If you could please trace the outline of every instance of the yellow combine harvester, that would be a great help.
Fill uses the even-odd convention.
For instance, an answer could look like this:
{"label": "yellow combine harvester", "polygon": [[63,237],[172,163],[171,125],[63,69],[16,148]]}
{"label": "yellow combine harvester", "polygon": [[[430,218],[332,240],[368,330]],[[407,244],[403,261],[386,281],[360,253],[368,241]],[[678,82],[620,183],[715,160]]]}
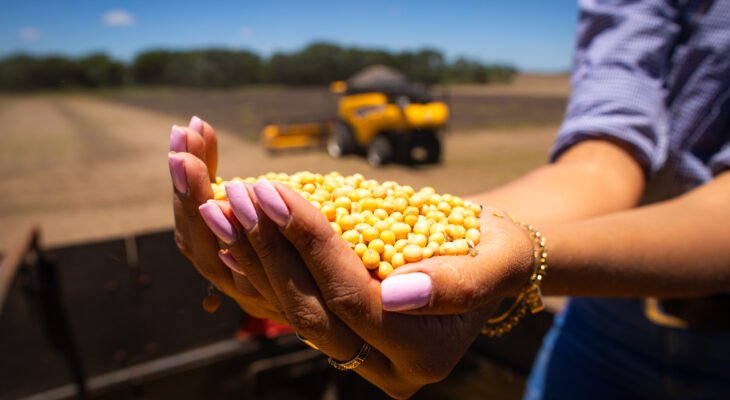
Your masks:
{"label": "yellow combine harvester", "polygon": [[[331,84],[331,91],[340,95],[336,119],[330,121],[268,124],[262,132],[262,142],[269,151],[326,145],[327,152],[335,158],[350,154],[364,154],[371,165],[380,166],[395,161],[403,163],[436,163],[440,161],[442,145],[438,132],[447,122],[449,111],[445,103],[433,100],[422,86],[406,82],[399,73],[393,78],[393,71],[382,71],[382,67],[377,66],[363,72],[360,77],[353,78],[349,84],[341,81]],[[384,72],[388,79],[383,79]]]}

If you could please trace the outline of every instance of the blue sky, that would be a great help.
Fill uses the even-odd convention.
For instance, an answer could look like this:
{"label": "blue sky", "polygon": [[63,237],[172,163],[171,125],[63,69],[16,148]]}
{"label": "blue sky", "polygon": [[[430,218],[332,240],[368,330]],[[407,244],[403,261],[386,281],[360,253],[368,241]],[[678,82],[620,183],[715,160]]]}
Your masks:
{"label": "blue sky", "polygon": [[295,50],[315,40],[325,40],[343,44],[399,50],[416,49],[428,46],[441,50],[450,58],[467,56],[486,62],[506,62],[528,71],[561,71],[569,68],[578,6],[571,0],[479,1],[446,0],[434,1],[281,1],[195,1],[74,1],[0,0],[0,57],[13,53],[81,55],[96,51],[103,51],[118,59],[128,61],[141,51],[153,48],[179,49],[217,47],[252,50],[264,56],[280,51]]}

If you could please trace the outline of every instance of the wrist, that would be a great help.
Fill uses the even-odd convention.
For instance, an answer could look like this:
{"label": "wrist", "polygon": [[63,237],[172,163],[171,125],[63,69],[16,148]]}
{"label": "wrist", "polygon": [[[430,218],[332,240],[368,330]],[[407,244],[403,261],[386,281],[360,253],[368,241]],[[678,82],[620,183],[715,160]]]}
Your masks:
{"label": "wrist", "polygon": [[[523,283],[516,294],[515,299],[506,311],[494,317],[490,318],[482,328],[482,333],[490,337],[500,336],[510,331],[523,318],[527,315],[536,313],[544,309],[543,298],[540,287],[546,274],[548,254],[545,237],[533,226],[516,220],[510,216],[511,221],[523,231],[523,237],[527,237],[532,246],[527,259],[531,260],[528,264],[530,268],[525,268],[525,263],[516,263],[515,266],[523,271],[527,270],[531,271],[527,283]],[[526,251],[522,250],[521,254],[524,258]],[[495,217],[504,218],[495,212]]]}
{"label": "wrist", "polygon": [[529,231],[520,222],[515,220],[509,221],[510,217],[504,216],[514,227],[510,240],[512,248],[510,252],[511,256],[508,262],[508,276],[505,282],[504,297],[517,297],[531,281],[536,269],[536,257],[541,256],[536,251],[536,245]]}

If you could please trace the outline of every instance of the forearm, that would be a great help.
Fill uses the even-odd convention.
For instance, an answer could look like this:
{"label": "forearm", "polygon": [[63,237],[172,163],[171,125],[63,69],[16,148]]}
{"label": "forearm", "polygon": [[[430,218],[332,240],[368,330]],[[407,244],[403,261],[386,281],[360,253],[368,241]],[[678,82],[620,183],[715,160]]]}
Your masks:
{"label": "forearm", "polygon": [[730,228],[727,223],[730,219],[730,208],[726,205],[730,192],[730,173],[726,173],[710,183],[674,200],[587,220],[540,227],[548,239],[549,253],[549,273],[544,285],[544,293],[553,295],[642,297],[646,296],[681,297],[730,291]]}
{"label": "forearm", "polygon": [[618,145],[603,141],[587,141],[577,145],[566,153],[555,163],[539,168],[512,182],[487,192],[467,197],[480,204],[489,205],[504,209],[520,219],[534,223],[550,223],[577,220],[633,207],[638,203],[644,186],[643,174],[638,164]]}

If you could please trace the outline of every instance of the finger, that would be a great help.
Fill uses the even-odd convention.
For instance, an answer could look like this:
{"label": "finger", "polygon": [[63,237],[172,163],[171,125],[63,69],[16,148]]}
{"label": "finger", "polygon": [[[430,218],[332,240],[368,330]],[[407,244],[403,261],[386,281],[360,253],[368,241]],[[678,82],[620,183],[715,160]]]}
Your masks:
{"label": "finger", "polygon": [[218,252],[220,260],[233,272],[234,283],[238,292],[242,297],[242,308],[249,314],[259,318],[271,319],[277,322],[286,324],[287,322],[282,313],[269,300],[265,299],[251,283],[247,276],[243,272],[241,268],[228,249],[223,249]]}
{"label": "finger", "polygon": [[[192,262],[193,258],[189,243],[189,231],[180,200],[177,196],[173,196],[173,206],[175,226],[175,230],[174,237],[176,245],[181,253]],[[188,147],[187,142],[187,132],[176,125],[172,125],[169,141],[169,152],[186,152]],[[173,170],[172,164],[170,167],[171,175]]]}
{"label": "finger", "polygon": [[[199,207],[204,220],[213,233],[217,235],[225,247],[229,250],[238,269],[232,268],[232,271],[245,275],[256,291],[275,307],[278,307],[278,299],[268,280],[260,261],[250,243],[247,235],[242,234],[245,228],[239,225],[230,202],[216,201],[210,200]],[[240,193],[234,189],[231,193],[234,206],[239,209],[241,201]],[[243,187],[244,195],[247,193]]]}
{"label": "finger", "polygon": [[230,270],[223,263],[217,255],[219,249],[216,237],[212,234],[199,214],[198,207],[212,197],[212,192],[206,166],[201,160],[189,153],[171,153],[168,157],[169,166],[177,196],[189,230],[189,236],[187,244],[194,255],[194,265],[205,278],[212,282],[224,293],[235,300],[239,300]]}
{"label": "finger", "polygon": [[211,182],[215,180],[217,172],[218,157],[217,138],[215,131],[212,126],[205,121],[194,115],[189,122],[189,129],[201,135],[205,143],[205,154],[203,159],[208,167],[209,175]]}
{"label": "finger", "polygon": [[[350,360],[358,353],[364,342],[328,309],[313,280],[297,251],[279,230],[277,224],[270,219],[267,214],[259,213],[258,222],[249,235],[249,239],[259,258],[278,298],[286,318],[295,330],[314,344],[324,353],[336,360]],[[423,384],[417,382],[395,370],[389,360],[376,348],[372,348],[363,364],[354,371],[395,397],[404,397],[411,394]],[[266,195],[256,190],[256,199]]]}
{"label": "finger", "polygon": [[[325,216],[298,194],[287,187],[264,180],[259,180],[253,187],[259,203],[266,216],[277,224],[286,238],[298,251],[327,303],[328,307],[336,314],[345,316],[356,315],[366,316],[366,319],[382,310],[379,301],[379,284],[370,275],[355,252],[334,232]],[[362,321],[362,324],[370,324],[381,325],[382,321]],[[348,323],[350,318],[344,318]]]}
{"label": "finger", "polygon": [[[255,286],[251,282],[239,263],[233,256],[229,248],[223,248],[218,251],[218,256],[225,266],[231,270],[239,305],[248,313],[254,316],[261,318],[271,319],[283,323],[287,322],[277,307],[276,303],[272,302],[271,297],[276,298],[272,295],[269,299],[265,298]],[[235,225],[231,209],[227,201],[219,201],[207,200],[209,201],[199,207],[204,221],[208,227],[217,231],[221,229],[215,226],[213,221],[210,215],[218,215],[215,218],[225,217],[227,223]],[[232,246],[242,240],[246,240],[245,236],[236,234],[237,239],[234,239]],[[219,246],[227,246],[220,237],[219,238]],[[236,232],[241,232],[237,227],[230,227]],[[211,207],[212,211],[206,208]],[[226,236],[223,236],[225,241]]]}
{"label": "finger", "polygon": [[[205,143],[200,135],[190,131],[189,129],[173,125],[171,129],[169,145],[170,151],[177,152],[188,152],[200,158],[205,156]],[[194,263],[194,254],[192,253],[189,236],[190,232],[182,205],[178,196],[173,196],[173,204],[175,227],[175,241],[178,248],[185,257]]]}
{"label": "finger", "polygon": [[173,195],[173,205],[175,225],[174,238],[175,243],[178,249],[190,262],[194,262],[194,255],[192,252],[189,242],[189,231],[184,213],[182,207],[182,205],[176,195]]}
{"label": "finger", "polygon": [[239,293],[244,296],[250,298],[263,301],[265,300],[261,294],[253,285],[249,279],[244,273],[242,268],[228,249],[220,249],[218,255],[222,262],[234,273],[232,274],[235,285]]}
{"label": "finger", "polygon": [[249,236],[256,233],[254,231],[258,224],[259,217],[253,202],[251,194],[242,182],[231,181],[227,183],[225,187],[233,215],[236,220],[247,234],[242,236],[237,242],[230,246],[230,250],[234,257],[242,267],[243,273],[247,275],[253,285],[263,294],[265,298],[270,299],[275,304],[277,303],[276,296],[261,262],[256,252],[251,244]]}
{"label": "finger", "polygon": [[181,127],[174,124],[171,129],[170,138],[170,146],[169,150],[175,152],[186,152],[192,154],[205,162],[207,161],[207,151],[206,149],[207,145],[202,135],[186,127]]}
{"label": "finger", "polygon": [[384,310],[414,314],[428,314],[441,315],[462,313],[478,309],[512,293],[527,283],[532,272],[533,261],[532,256],[533,248],[530,240],[520,227],[507,218],[497,217],[492,213],[482,213],[482,233],[475,257],[463,256],[443,256],[431,258],[415,263],[405,265],[397,269],[382,282],[381,291]]}

